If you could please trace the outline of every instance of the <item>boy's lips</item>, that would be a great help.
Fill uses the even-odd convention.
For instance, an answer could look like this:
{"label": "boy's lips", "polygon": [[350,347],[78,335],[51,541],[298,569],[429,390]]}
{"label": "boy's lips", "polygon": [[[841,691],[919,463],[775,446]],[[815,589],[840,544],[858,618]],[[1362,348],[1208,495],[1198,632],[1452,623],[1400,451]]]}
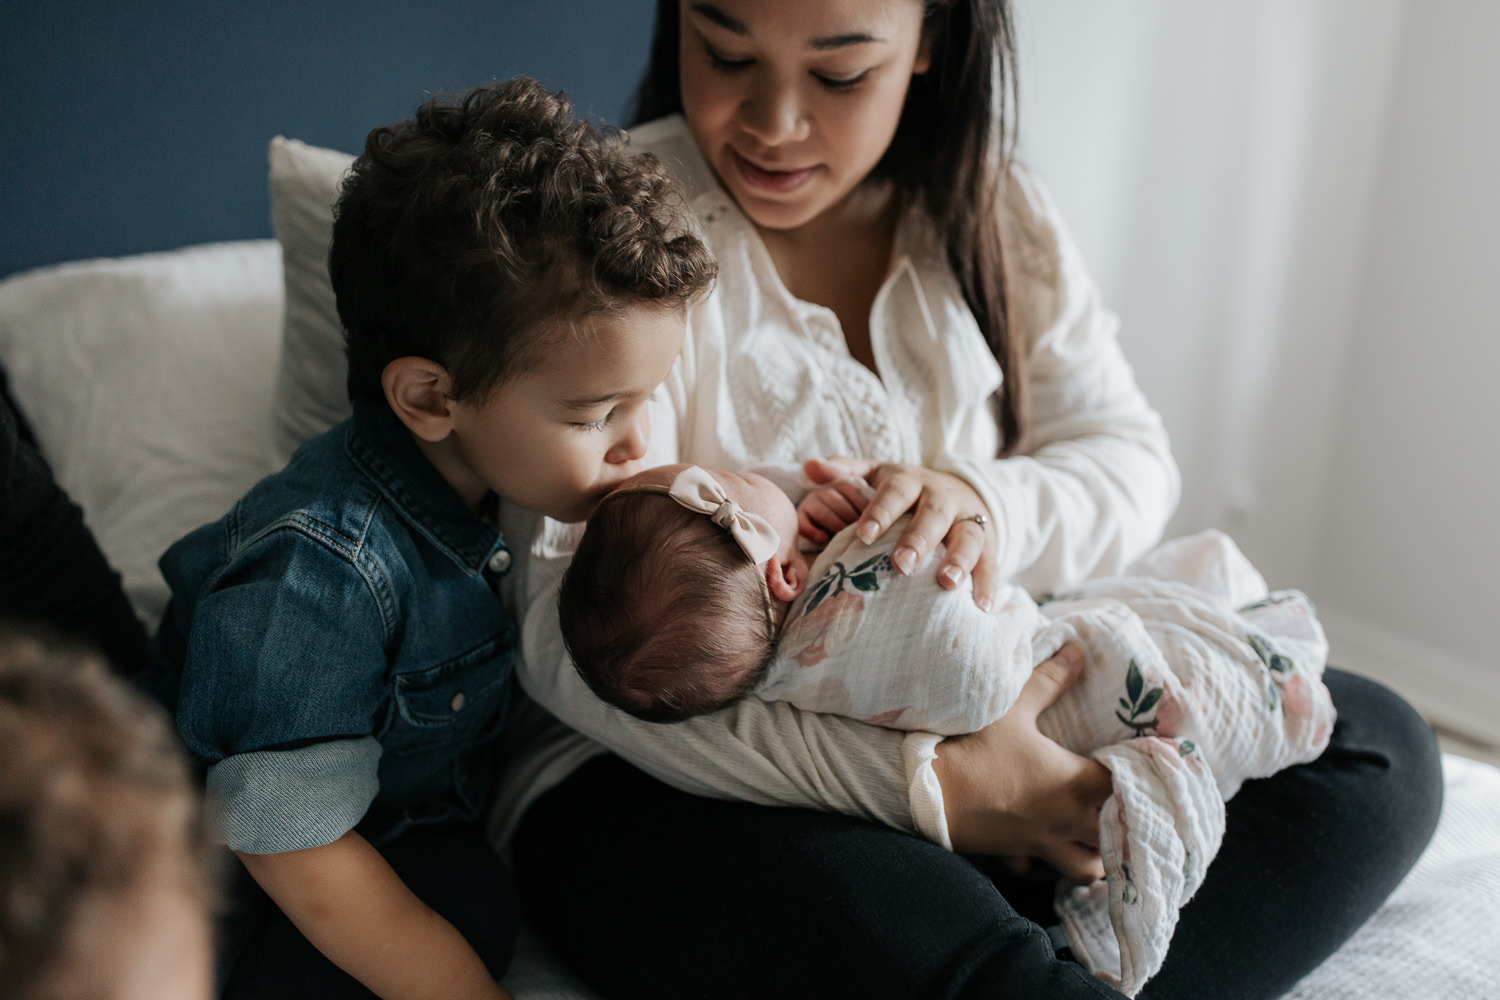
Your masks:
{"label": "boy's lips", "polygon": [[795,190],[808,180],[816,170],[816,166],[792,170],[772,170],[761,167],[746,158],[735,150],[731,150],[733,156],[741,177],[751,187],[773,193],[785,193]]}

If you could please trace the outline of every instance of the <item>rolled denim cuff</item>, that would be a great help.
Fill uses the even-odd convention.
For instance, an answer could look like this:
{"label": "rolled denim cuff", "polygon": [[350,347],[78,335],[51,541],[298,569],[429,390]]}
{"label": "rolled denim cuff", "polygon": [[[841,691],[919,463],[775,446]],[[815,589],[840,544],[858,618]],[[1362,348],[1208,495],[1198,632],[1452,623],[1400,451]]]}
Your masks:
{"label": "rolled denim cuff", "polygon": [[213,765],[207,773],[207,790],[214,801],[222,839],[232,849],[250,854],[270,854],[322,846],[340,838],[362,819],[378,791],[378,766],[382,746],[372,737],[317,743],[291,750],[257,751],[231,756]]}

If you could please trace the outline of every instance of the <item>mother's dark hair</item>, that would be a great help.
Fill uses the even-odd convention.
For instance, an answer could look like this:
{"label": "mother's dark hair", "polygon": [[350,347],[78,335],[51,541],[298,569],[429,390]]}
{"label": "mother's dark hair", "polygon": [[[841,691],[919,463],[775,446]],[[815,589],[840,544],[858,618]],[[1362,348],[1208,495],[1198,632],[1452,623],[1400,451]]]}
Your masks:
{"label": "mother's dark hair", "polygon": [[[1023,344],[1012,336],[1008,317],[1002,243],[1003,191],[1012,148],[1016,107],[1015,44],[1009,0],[911,0],[924,6],[923,32],[933,54],[929,71],[913,78],[896,134],[874,174],[894,181],[907,197],[923,206],[941,234],[947,259],[965,298],[1005,376],[998,398],[1002,457],[1021,450],[1028,427]],[[678,0],[659,0],[649,65],[635,95],[630,121],[635,124],[682,111],[680,80],[680,20]]]}

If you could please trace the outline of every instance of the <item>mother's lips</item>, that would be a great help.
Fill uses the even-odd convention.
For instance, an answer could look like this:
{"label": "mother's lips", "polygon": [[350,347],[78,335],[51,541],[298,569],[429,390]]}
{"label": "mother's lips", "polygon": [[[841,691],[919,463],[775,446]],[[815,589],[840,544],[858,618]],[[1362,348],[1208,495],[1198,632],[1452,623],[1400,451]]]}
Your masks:
{"label": "mother's lips", "polygon": [[758,166],[734,150],[733,156],[742,178],[752,187],[779,193],[787,192],[793,190],[810,178],[817,168],[811,167],[792,170],[772,170]]}

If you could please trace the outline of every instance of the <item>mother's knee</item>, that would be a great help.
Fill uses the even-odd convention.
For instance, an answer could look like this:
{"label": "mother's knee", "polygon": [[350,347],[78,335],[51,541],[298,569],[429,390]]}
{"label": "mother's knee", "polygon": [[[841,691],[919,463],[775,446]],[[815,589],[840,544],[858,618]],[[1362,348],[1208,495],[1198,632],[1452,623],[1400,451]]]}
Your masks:
{"label": "mother's knee", "polygon": [[1440,751],[1433,729],[1411,705],[1388,687],[1361,675],[1330,669],[1325,677],[1339,717],[1328,753],[1340,767],[1358,770],[1363,776],[1362,785],[1382,814],[1400,825],[1409,837],[1425,845],[1435,827],[1441,807],[1443,783]]}

